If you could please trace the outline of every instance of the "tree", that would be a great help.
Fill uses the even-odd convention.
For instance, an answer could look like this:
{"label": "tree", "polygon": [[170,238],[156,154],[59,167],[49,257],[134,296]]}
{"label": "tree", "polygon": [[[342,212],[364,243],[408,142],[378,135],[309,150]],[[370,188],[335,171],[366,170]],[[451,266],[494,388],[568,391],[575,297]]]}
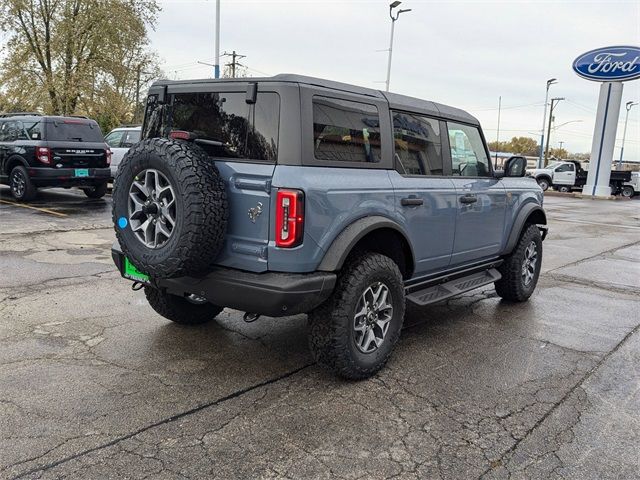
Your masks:
{"label": "tree", "polygon": [[156,0],[3,0],[0,6],[0,29],[9,34],[4,59],[0,65],[0,107],[63,115],[84,114],[97,118],[105,129],[132,119],[136,108],[135,101],[139,96],[141,85],[160,74],[155,56],[149,51],[147,29],[154,26],[159,8]]}
{"label": "tree", "polygon": [[558,159],[567,159],[569,155],[568,151],[563,148],[552,148],[549,153],[551,157],[554,157]]}
{"label": "tree", "polygon": [[504,152],[529,156],[535,156],[539,154],[539,148],[536,140],[528,137],[513,137],[510,141],[500,142],[489,142],[489,148],[493,151]]}

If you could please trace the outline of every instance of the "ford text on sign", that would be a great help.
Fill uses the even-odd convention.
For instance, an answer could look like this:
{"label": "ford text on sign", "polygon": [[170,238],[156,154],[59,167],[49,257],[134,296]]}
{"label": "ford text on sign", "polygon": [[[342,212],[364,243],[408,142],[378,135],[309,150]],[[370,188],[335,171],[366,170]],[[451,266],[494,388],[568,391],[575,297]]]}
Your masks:
{"label": "ford text on sign", "polygon": [[580,76],[587,79],[602,82],[631,80],[636,78],[640,78],[640,47],[628,46],[614,46],[601,48],[587,52],[580,56],[574,61],[573,66],[574,71]]}

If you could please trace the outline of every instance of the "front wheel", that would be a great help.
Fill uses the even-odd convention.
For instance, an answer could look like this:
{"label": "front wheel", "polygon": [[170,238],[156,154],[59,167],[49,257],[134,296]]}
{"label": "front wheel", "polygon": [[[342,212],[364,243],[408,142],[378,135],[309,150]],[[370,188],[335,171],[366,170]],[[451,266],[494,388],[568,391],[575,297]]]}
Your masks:
{"label": "front wheel", "polygon": [[193,325],[202,324],[212,320],[220,313],[224,308],[211,304],[204,299],[193,295],[185,297],[170,294],[152,287],[145,287],[144,290],[146,297],[151,307],[160,315],[176,323],[188,325]]}
{"label": "front wheel", "polygon": [[546,178],[540,178],[536,180],[541,189],[544,191],[548,190],[550,183],[548,179]]}
{"label": "front wheel", "polygon": [[513,251],[499,268],[502,278],[495,283],[495,288],[498,295],[506,300],[517,302],[526,301],[532,294],[536,287],[540,272],[542,260],[542,239],[539,228],[532,223],[525,228],[518,243]]}
{"label": "front wheel", "polygon": [[388,360],[399,337],[404,318],[405,302],[403,279],[397,264],[388,257],[374,253],[367,253],[350,261],[341,272],[333,294],[325,303],[309,314],[309,342],[312,353],[317,362],[329,368],[344,378],[359,379],[370,377],[382,368]]}

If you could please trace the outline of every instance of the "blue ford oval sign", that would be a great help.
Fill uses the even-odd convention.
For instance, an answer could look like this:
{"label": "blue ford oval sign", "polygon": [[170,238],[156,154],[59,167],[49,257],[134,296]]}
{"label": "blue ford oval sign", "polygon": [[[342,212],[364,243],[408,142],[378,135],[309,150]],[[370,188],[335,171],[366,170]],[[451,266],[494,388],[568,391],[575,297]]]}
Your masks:
{"label": "blue ford oval sign", "polygon": [[574,71],[580,76],[589,80],[604,82],[615,81],[625,81],[635,79],[640,77],[640,47],[628,46],[611,46],[597,49],[587,52],[580,56],[574,61],[573,66]]}

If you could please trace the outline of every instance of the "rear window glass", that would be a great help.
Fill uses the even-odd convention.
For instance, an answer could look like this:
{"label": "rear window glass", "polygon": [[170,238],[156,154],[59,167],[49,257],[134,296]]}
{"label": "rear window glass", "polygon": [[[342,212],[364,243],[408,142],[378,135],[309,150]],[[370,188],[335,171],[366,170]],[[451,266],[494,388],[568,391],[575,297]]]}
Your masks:
{"label": "rear window glass", "polygon": [[378,108],[373,105],[324,97],[313,97],[313,118],[314,152],[315,158],[319,160],[338,162],[352,162],[380,163],[381,151]]}
{"label": "rear window glass", "polygon": [[47,123],[47,127],[46,140],[51,141],[86,142],[104,142],[104,138],[99,126],[95,123],[90,123],[86,121],[78,120],[55,120]]}
{"label": "rear window glass", "polygon": [[168,136],[173,132],[185,132],[212,156],[221,157],[275,162],[277,157],[280,101],[278,94],[273,92],[258,92],[255,104],[246,104],[246,91],[226,93],[217,92],[173,94],[169,105],[159,105],[154,95],[149,97],[145,117],[144,138]]}

